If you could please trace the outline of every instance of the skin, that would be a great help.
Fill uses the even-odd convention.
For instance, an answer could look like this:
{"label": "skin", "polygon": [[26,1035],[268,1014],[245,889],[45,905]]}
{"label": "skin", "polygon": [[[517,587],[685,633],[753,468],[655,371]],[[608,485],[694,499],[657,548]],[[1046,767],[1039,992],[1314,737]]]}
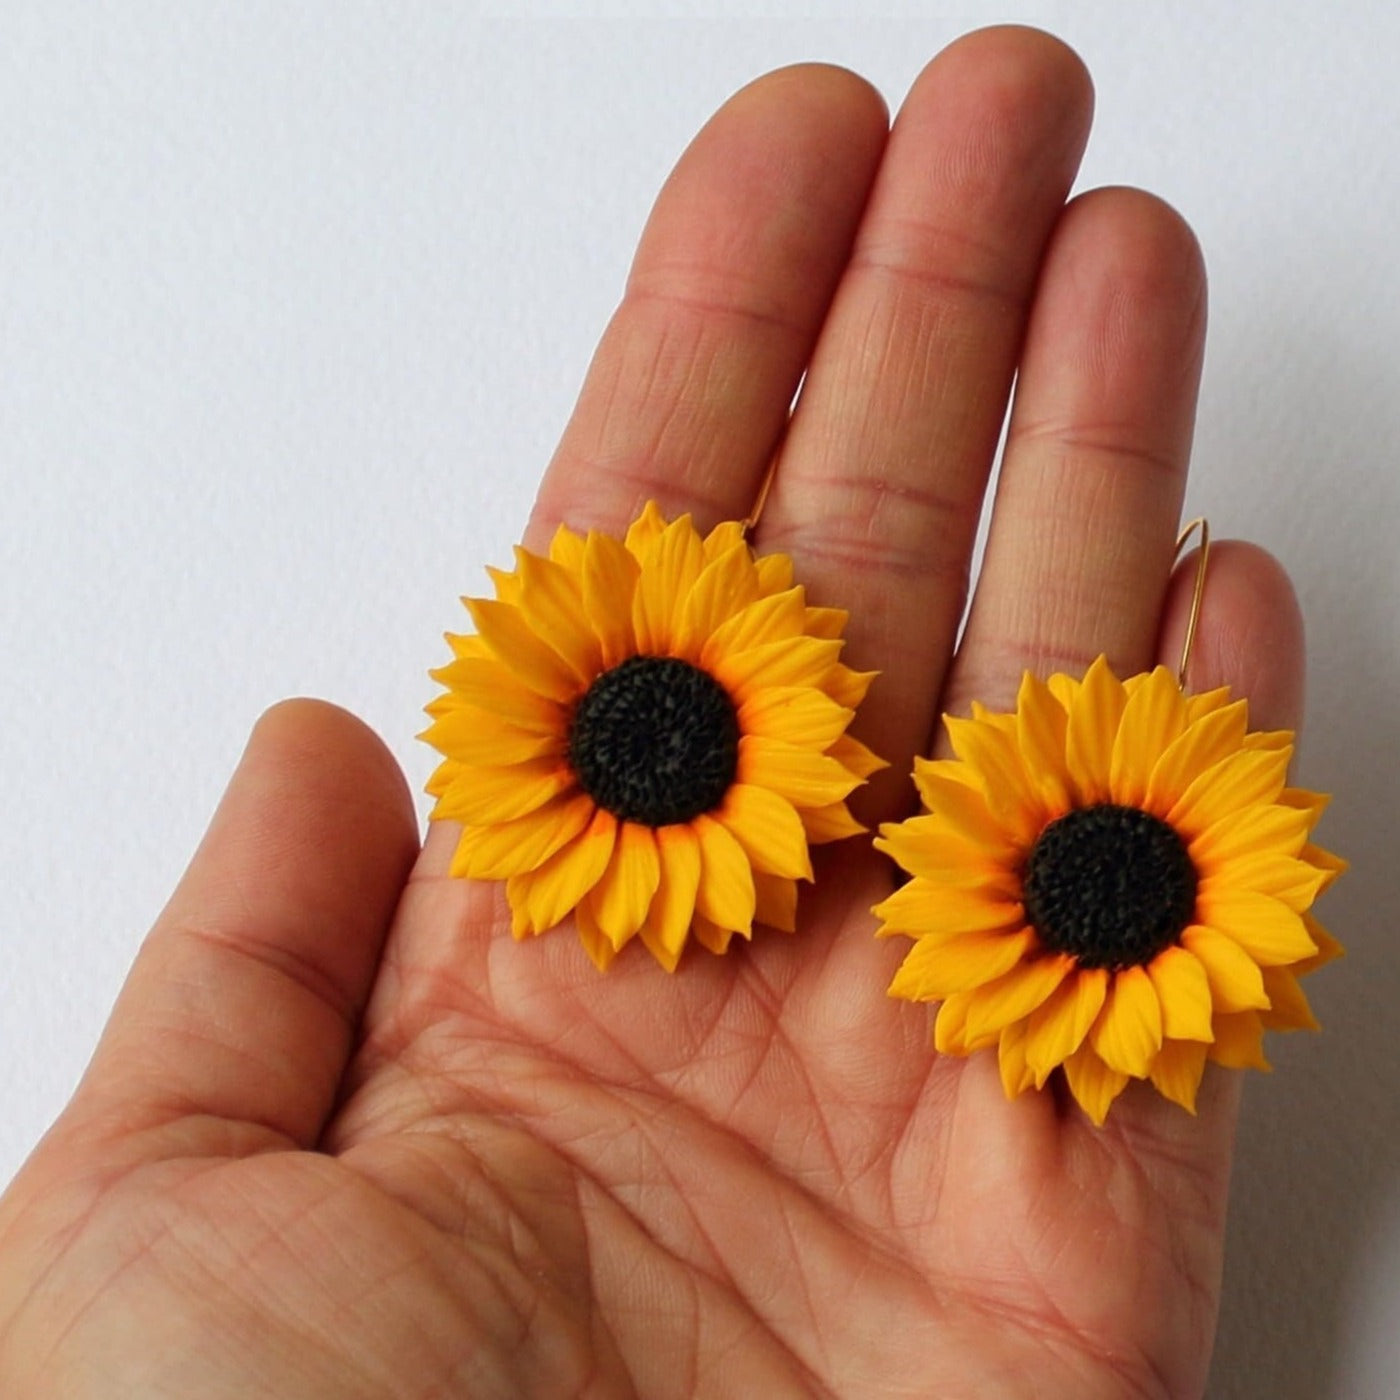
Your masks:
{"label": "skin", "polygon": [[[928,1046],[929,1010],[884,997],[905,941],[876,942],[869,907],[890,888],[890,868],[860,839],[823,851],[796,937],[766,932],[722,960],[695,949],[669,978],[636,948],[600,977],[568,928],[514,945],[499,888],[445,878],[455,831],[435,828],[420,854],[410,794],[381,741],[342,710],[295,700],[264,715],[190,869],[143,947],[80,1089],[0,1203],[0,1392],[11,1397],[315,1397],[840,1395],[1175,1400],[1202,1394],[1216,1318],[1237,1077],[1209,1068],[1196,1118],[1135,1085],[1097,1131],[1061,1090],[1005,1101],[991,1055],[941,1060]],[[620,532],[646,497],[708,525],[747,514],[766,463],[781,443],[778,477],[755,543],[791,553],[812,601],[851,609],[847,660],[882,672],[856,728],[893,765],[860,796],[867,822],[908,814],[910,757],[937,746],[938,711],[1011,704],[1022,668],[1080,670],[1102,650],[1122,675],[1179,657],[1194,564],[1172,569],[1204,335],[1204,278],[1196,241],[1178,216],[1149,194],[1114,188],[1065,201],[1091,121],[1091,84],[1076,56],[1045,34],[1000,28],[960,39],[921,74],[890,133],[879,96],[850,72],[812,65],[772,73],[736,95],[697,136],[662,192],[531,519],[525,543],[540,549],[558,520]],[[1248,545],[1214,551],[1189,682],[1247,694],[1255,727],[1297,727],[1303,676],[1299,612],[1279,566]],[[1014,373],[1020,373],[985,561],[960,650],[954,651],[976,525]]]}

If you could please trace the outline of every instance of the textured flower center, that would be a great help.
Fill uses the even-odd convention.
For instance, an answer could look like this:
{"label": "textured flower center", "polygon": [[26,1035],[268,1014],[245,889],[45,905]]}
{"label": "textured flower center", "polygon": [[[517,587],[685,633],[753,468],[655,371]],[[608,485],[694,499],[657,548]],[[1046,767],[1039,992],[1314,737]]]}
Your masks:
{"label": "textured flower center", "polygon": [[707,672],[676,658],[636,656],[599,675],[577,705],[569,734],[569,758],[582,787],[598,804],[619,818],[655,827],[688,821],[718,805],[735,778],[738,758],[739,725],[734,705],[727,691]]}
{"label": "textured flower center", "polygon": [[1073,955],[1083,967],[1117,969],[1146,964],[1175,941],[1193,918],[1198,882],[1196,870],[1178,833],[1164,821],[1137,808],[1102,803],[1070,812],[1047,826],[1031,850],[1024,872],[1023,895],[1026,914],[1043,943],[1055,951]]}

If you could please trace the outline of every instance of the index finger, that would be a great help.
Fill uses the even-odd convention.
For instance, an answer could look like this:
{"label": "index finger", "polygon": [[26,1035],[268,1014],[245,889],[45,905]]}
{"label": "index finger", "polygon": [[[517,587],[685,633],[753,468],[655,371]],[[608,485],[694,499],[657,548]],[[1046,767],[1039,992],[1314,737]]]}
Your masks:
{"label": "index finger", "polygon": [[746,514],[778,440],[849,248],[887,133],[887,115],[878,94],[854,73],[810,63],[759,78],[728,101],[694,139],[660,193],[637,251],[622,301],[600,343],[569,424],[541,485],[525,544],[541,550],[559,522],[621,535],[646,499],[656,499],[668,515],[691,511],[701,529]]}

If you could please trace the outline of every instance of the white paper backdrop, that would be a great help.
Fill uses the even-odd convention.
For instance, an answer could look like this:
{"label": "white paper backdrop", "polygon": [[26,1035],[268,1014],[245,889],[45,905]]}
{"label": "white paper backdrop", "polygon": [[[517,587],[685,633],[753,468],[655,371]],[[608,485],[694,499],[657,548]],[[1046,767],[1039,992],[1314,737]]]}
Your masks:
{"label": "white paper backdrop", "polygon": [[1081,184],[1140,183],[1170,198],[1197,227],[1212,275],[1212,322],[1190,506],[1278,551],[1296,576],[1309,624],[1313,671],[1303,781],[1338,793],[1325,833],[1356,865],[1327,908],[1353,954],[1315,984],[1326,1035],[1275,1044],[1276,1075],[1249,1083],[1234,1189],[1226,1299],[1211,1395],[1217,1400],[1392,1397],[1400,1384],[1400,952],[1396,857],[1400,666],[1395,537],[1400,523],[1400,83],[1400,12],[1363,3],[1190,6],[1050,3],[874,18],[866,5],[769,6],[771,21],[732,19],[739,6],[618,4],[609,19],[500,21],[469,7],[403,3],[88,3],[0,5],[0,772],[7,800],[0,809],[0,1182],[14,1170],[75,1083],[138,942],[192,850],[254,716],[281,695],[313,692],[346,704],[379,728],[419,785],[430,759],[412,740],[457,597],[507,554],[621,280],[652,195],[686,140],[727,94],[766,68],[813,57],[856,67],[897,103],[924,60],[962,30],[999,19],[1033,19],[1078,46],[1097,78],[1098,119]]}

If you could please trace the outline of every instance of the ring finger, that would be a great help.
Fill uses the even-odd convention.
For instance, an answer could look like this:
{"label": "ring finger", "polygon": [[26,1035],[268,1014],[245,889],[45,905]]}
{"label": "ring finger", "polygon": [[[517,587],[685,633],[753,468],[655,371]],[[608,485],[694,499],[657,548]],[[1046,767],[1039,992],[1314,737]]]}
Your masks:
{"label": "ring finger", "polygon": [[1116,188],[1084,196],[1067,208],[1050,247],[1029,328],[983,566],[965,631],[941,707],[962,714],[974,698],[993,708],[1011,707],[1023,670],[1082,672],[1102,652],[1120,675],[1143,670],[1155,661],[1159,618],[1171,568],[1186,475],[1205,330],[1205,280],[1199,249],[1187,225],[1162,201],[1137,191]]}

